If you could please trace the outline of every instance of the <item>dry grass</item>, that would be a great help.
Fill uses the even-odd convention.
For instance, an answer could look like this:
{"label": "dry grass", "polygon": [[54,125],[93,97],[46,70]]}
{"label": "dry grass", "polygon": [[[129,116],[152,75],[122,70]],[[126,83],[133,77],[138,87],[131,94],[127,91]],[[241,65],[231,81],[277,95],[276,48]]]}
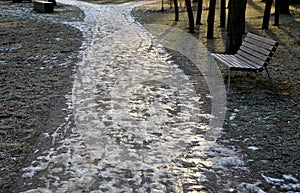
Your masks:
{"label": "dry grass", "polygon": [[[264,3],[259,0],[250,0],[247,5],[246,14],[246,32],[251,32],[277,41],[281,44],[269,66],[270,72],[278,87],[281,94],[287,96],[292,95],[299,98],[300,96],[300,52],[300,12],[299,5],[290,5],[291,15],[280,15],[280,26],[273,26],[273,17],[270,18],[269,30],[261,30],[264,8]],[[174,18],[175,17],[172,4],[165,2],[164,7],[166,12],[161,12],[161,3],[155,3],[137,8],[136,13],[141,23],[150,24],[172,25],[182,29],[188,31],[188,18],[182,3],[180,15],[180,21],[175,23]],[[207,23],[206,21],[208,13],[208,1],[204,1],[203,6],[202,23],[203,25],[198,26],[195,35],[203,45],[205,45],[210,52],[219,52],[221,53],[225,51],[226,41],[224,37],[226,37],[226,29],[220,28],[219,9],[219,3],[217,6],[215,21],[214,39],[206,39],[207,27]],[[262,82],[268,83],[267,77],[258,77],[263,78]],[[274,6],[271,11],[274,12]]]}

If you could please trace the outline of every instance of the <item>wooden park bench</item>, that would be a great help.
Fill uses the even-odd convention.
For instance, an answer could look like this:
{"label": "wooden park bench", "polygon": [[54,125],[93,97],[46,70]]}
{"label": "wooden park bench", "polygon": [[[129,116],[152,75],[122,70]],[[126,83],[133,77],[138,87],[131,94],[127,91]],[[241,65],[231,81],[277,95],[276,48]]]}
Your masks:
{"label": "wooden park bench", "polygon": [[229,68],[228,81],[228,94],[230,94],[230,71],[241,71],[252,72],[256,73],[261,72],[265,70],[269,78],[271,85],[276,93],[276,88],[272,81],[271,77],[268,71],[267,66],[271,59],[279,44],[279,43],[273,40],[262,37],[248,32],[243,41],[241,46],[236,54],[232,55],[212,53],[211,56],[225,65]]}
{"label": "wooden park bench", "polygon": [[53,2],[43,1],[34,1],[34,10],[45,13],[53,13],[54,11],[54,4]]}

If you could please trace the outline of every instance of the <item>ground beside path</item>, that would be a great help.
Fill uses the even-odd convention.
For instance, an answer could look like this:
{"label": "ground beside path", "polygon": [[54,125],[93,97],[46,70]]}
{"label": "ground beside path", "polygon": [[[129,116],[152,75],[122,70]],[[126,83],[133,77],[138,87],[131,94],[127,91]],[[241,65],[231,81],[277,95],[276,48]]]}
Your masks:
{"label": "ground beside path", "polygon": [[12,4],[11,1],[0,1],[0,110],[0,192],[15,192],[16,185],[20,183],[22,167],[31,162],[31,154],[37,145],[48,145],[48,143],[40,144],[36,144],[42,133],[51,132],[65,122],[66,111],[62,110],[67,108],[65,95],[70,94],[72,86],[72,77],[74,66],[78,60],[78,51],[82,42],[82,35],[80,31],[62,23],[64,22],[71,22],[82,21],[84,15],[78,8],[70,6],[60,5],[57,6],[57,13],[53,15],[43,14],[38,14],[32,11],[32,4],[27,3],[17,4]]}
{"label": "ground beside path", "polygon": [[[299,131],[300,93],[299,64],[300,66],[299,24],[300,18],[299,5],[290,5],[291,15],[280,15],[280,27],[273,26],[273,17],[271,17],[269,30],[261,30],[262,19],[264,7],[264,3],[259,0],[248,2],[246,17],[246,30],[278,41],[280,45],[269,66],[270,73],[277,86],[280,97],[275,97],[270,86],[266,74],[258,75],[256,79],[252,74],[238,74],[233,78],[232,94],[228,101],[227,105],[228,109],[224,135],[220,138],[220,142],[233,146],[242,151],[244,155],[244,159],[248,160],[246,165],[253,171],[252,175],[263,183],[260,185],[265,192],[299,192],[300,164],[299,151]],[[186,12],[182,9],[179,22],[174,22],[174,11],[169,4],[165,4],[165,12],[160,12],[161,4],[157,3],[137,8],[134,12],[143,24],[156,24],[174,26],[184,30],[188,30],[188,21]],[[207,23],[205,22],[208,12],[208,1],[204,1],[202,20],[203,25],[201,25],[194,35],[207,47],[210,52],[218,52],[223,53],[225,49],[224,29],[218,27],[220,23],[218,16],[219,12],[219,5],[217,5],[215,32],[215,37],[212,41],[206,38]],[[297,180],[288,181],[285,176],[294,176]],[[293,189],[289,186],[284,187],[283,183],[287,183],[294,184]],[[273,181],[263,176],[270,176],[277,180]],[[226,68],[222,72],[226,75]]]}
{"label": "ground beside path", "polygon": [[[178,108],[182,104],[187,105],[186,111],[189,111],[189,104],[196,101],[185,101],[181,99],[183,93],[178,92],[172,83],[161,77],[173,72],[189,89],[192,82],[198,89],[187,91],[205,103],[197,106],[198,111],[204,114],[209,112],[209,107],[205,106],[209,100],[205,97],[208,93],[201,85],[205,85],[205,81],[201,78],[201,74],[190,62],[188,67],[184,66],[189,60],[176,52],[166,52],[165,48],[157,47],[148,50],[149,36],[142,33],[135,36],[136,29],[131,36],[137,38],[132,45],[133,51],[126,56],[128,49],[122,53],[122,47],[127,45],[112,44],[117,51],[113,54],[109,54],[110,49],[105,49],[105,45],[111,44],[115,38],[124,39],[120,29],[114,30],[122,25],[115,25],[108,30],[89,22],[85,27],[84,37],[94,34],[96,39],[89,39],[83,49],[87,50],[75,76],[75,83],[71,96],[70,87],[66,86],[57,93],[64,100],[55,100],[58,112],[61,106],[65,106],[64,113],[58,116],[63,120],[59,124],[56,112],[52,112],[42,131],[38,131],[40,138],[36,145],[37,149],[33,150],[28,163],[19,166],[25,169],[21,172],[22,178],[15,178],[11,168],[7,167],[7,157],[3,156],[2,162],[4,175],[13,174],[1,179],[1,184],[9,187],[3,192],[16,192],[16,187],[8,183],[12,178],[23,181],[18,186],[19,190],[31,192],[37,191],[70,191],[89,192],[93,191],[98,192],[123,190],[129,192],[148,192],[155,191],[170,192],[188,190],[193,191],[213,192],[241,190],[248,190],[259,191],[260,182],[255,179],[250,183],[258,183],[252,186],[244,180],[253,175],[244,166],[242,161],[236,156],[237,152],[236,145],[228,149],[218,145],[212,149],[202,149],[204,145],[201,137],[205,132],[196,128],[207,125],[207,117],[191,117],[190,121],[181,120],[183,111]],[[187,128],[195,128],[180,137],[195,137],[191,144],[178,140],[178,129]],[[91,13],[86,15],[92,21],[104,22]],[[155,75],[159,81],[153,81],[149,75],[158,69],[162,70]],[[125,13],[126,21],[132,21],[127,9]],[[108,6],[103,12],[94,10],[99,13],[109,12],[112,8]],[[72,30],[66,26],[60,26],[61,31]],[[192,125],[196,118],[202,125]],[[95,78],[100,80],[93,87],[92,82]],[[184,146],[184,151],[177,151],[179,145]],[[75,20],[74,26],[78,27],[81,21]],[[123,96],[113,95],[107,95],[108,91]],[[76,103],[70,104],[71,100],[79,102],[76,109]],[[120,31],[118,35],[110,36],[116,31]],[[46,107],[47,111],[42,111],[46,117],[49,111]],[[95,152],[103,156],[95,158]],[[99,56],[91,55],[95,50]],[[126,110],[126,103],[132,108]],[[122,17],[114,19],[122,22]],[[75,117],[70,116],[75,109]],[[69,68],[67,72],[71,73],[73,68]],[[132,74],[136,75],[134,79],[130,78]],[[176,130],[167,130],[173,126]],[[139,68],[142,62],[144,68]],[[163,151],[153,151],[159,148]],[[128,60],[128,56],[135,56]],[[12,117],[3,117],[7,120]],[[54,80],[49,80],[51,85]],[[178,121],[173,121],[175,116]],[[171,102],[175,98],[177,102]],[[97,143],[101,145],[92,146]],[[11,155],[12,160],[16,159]],[[128,88],[133,89],[128,92]],[[20,172],[20,168],[15,172]]]}

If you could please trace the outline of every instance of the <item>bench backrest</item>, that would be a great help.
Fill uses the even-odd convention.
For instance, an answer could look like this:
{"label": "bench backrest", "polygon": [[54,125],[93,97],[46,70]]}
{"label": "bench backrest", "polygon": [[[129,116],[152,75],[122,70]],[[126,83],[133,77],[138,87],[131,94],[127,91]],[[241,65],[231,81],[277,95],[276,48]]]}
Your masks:
{"label": "bench backrest", "polygon": [[246,37],[244,39],[240,48],[235,56],[244,60],[247,60],[247,63],[254,65],[252,66],[261,67],[266,66],[270,60],[272,56],[276,50],[279,44],[279,43],[273,40],[256,35],[251,33],[247,33]]}

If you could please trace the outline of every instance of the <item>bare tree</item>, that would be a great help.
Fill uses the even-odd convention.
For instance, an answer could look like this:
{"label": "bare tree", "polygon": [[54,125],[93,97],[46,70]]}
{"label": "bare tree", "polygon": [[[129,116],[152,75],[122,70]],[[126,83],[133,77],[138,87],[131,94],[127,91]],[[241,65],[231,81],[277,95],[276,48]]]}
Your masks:
{"label": "bare tree", "polygon": [[207,38],[210,39],[212,39],[214,35],[214,28],[215,12],[216,0],[210,0],[209,10],[207,22],[208,22],[207,34]]}
{"label": "bare tree", "polygon": [[196,21],[196,25],[201,25],[202,10],[203,8],[203,0],[198,0],[197,14]]}
{"label": "bare tree", "polygon": [[279,0],[275,0],[275,7],[274,22],[274,26],[279,26],[279,18],[280,8],[280,4]]}
{"label": "bare tree", "polygon": [[268,29],[269,25],[270,15],[271,9],[273,2],[273,0],[266,0],[264,14],[262,27],[263,31],[264,29]]}
{"label": "bare tree", "polygon": [[55,6],[57,5],[56,0],[48,0],[48,1],[53,3],[54,7]]}
{"label": "bare tree", "polygon": [[194,33],[195,32],[194,23],[194,19],[193,12],[191,4],[191,1],[189,0],[185,0],[187,10],[189,21],[189,29],[190,33]]}
{"label": "bare tree", "polygon": [[290,5],[290,1],[288,0],[279,0],[279,13],[282,14],[290,14],[289,5]]}
{"label": "bare tree", "polygon": [[179,11],[178,4],[178,0],[174,0],[175,16],[175,21],[179,21]]}
{"label": "bare tree", "polygon": [[220,26],[221,28],[225,28],[226,22],[225,23],[226,19],[226,0],[221,0],[220,5]]}
{"label": "bare tree", "polygon": [[229,8],[228,18],[227,31],[226,53],[232,54],[236,53],[240,46],[242,42],[242,38],[245,31],[245,15],[247,0],[229,0],[229,4],[228,2]]}

